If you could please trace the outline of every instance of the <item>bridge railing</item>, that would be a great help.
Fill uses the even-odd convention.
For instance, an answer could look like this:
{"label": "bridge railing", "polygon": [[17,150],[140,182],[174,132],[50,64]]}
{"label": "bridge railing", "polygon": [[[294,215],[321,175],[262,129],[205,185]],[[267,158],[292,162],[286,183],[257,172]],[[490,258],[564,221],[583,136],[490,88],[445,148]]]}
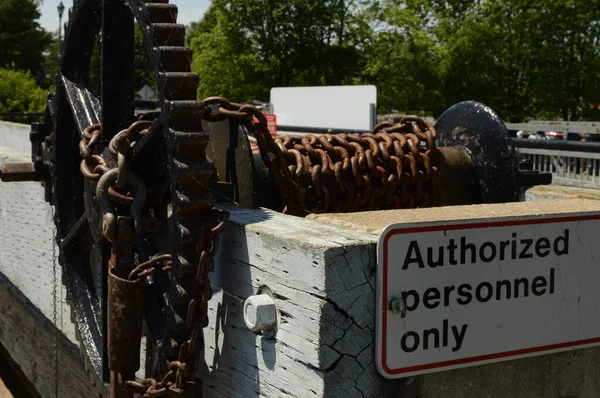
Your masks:
{"label": "bridge railing", "polygon": [[509,131],[518,131],[520,130],[532,133],[549,131],[560,132],[564,134],[565,140],[570,133],[587,134],[600,134],[600,122],[577,122],[557,121],[536,120],[526,123],[504,123]]}
{"label": "bridge railing", "polygon": [[[513,138],[517,152],[532,161],[534,170],[541,172],[548,172],[553,174],[553,183],[560,185],[588,188],[600,189],[600,142],[583,142],[576,140],[567,140],[568,134],[600,134],[600,122],[571,122],[549,121],[532,121],[518,124],[506,123],[507,130],[514,132],[521,130],[534,134],[538,132],[554,131],[563,133],[564,140],[528,139]],[[353,131],[334,129],[293,126],[278,126],[278,130],[286,134],[313,134],[328,133],[333,134],[344,132],[362,133],[367,131],[357,130]]]}
{"label": "bridge railing", "polygon": [[513,141],[518,153],[528,158],[533,164],[533,169],[542,172],[550,172],[553,176],[553,183],[560,185],[588,188],[600,189],[600,142],[585,142],[561,140],[535,140],[514,138]]}

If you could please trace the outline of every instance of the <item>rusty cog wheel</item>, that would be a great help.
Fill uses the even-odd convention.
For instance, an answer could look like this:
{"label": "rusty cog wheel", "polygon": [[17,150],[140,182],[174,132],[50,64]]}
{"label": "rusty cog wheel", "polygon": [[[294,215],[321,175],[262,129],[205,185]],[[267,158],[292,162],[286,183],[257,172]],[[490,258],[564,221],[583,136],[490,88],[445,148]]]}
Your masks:
{"label": "rusty cog wheel", "polygon": [[[94,148],[94,154],[107,169],[116,166],[109,149],[109,142],[115,135],[140,119],[148,121],[147,131],[133,149],[127,166],[138,175],[147,187],[149,201],[143,209],[143,215],[160,221],[160,231],[142,233],[135,241],[135,257],[138,264],[162,253],[173,254],[172,272],[156,274],[146,282],[146,301],[144,312],[146,336],[153,353],[146,363],[146,376],[162,379],[170,361],[176,360],[182,344],[189,340],[191,331],[185,320],[191,296],[191,283],[199,257],[197,245],[203,224],[215,203],[207,187],[210,180],[216,178],[214,168],[205,155],[209,138],[202,125],[202,117],[206,115],[206,107],[196,100],[198,75],[190,71],[191,49],[185,46],[185,27],[177,22],[177,7],[164,0],[75,0],[66,25],[59,69],[56,78],[56,93],[49,96],[44,124],[33,129],[33,149],[49,170],[49,179],[45,181],[46,197],[55,207],[56,240],[60,250],[59,260],[63,270],[63,279],[72,310],[72,320],[76,324],[81,350],[97,396],[107,396],[109,377],[106,356],[106,339],[107,265],[111,246],[103,239],[101,225],[102,216],[95,196],[97,180],[84,178],[81,171],[80,143],[85,129],[93,125],[101,125],[101,136]],[[141,30],[156,82],[158,99],[155,103],[155,111],[140,115],[135,113],[132,78],[133,68],[133,30],[136,23]],[[93,87],[90,77],[90,61],[99,41],[102,53],[101,87]],[[116,211],[127,208],[115,203]]]}

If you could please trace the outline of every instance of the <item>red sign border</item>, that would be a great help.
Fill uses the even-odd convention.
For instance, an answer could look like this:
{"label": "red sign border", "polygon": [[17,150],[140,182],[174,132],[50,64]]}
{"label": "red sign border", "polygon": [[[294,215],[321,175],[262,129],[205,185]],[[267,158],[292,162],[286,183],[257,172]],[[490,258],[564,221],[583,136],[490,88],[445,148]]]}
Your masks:
{"label": "red sign border", "polygon": [[564,222],[571,222],[595,220],[600,220],[600,215],[581,216],[503,221],[496,221],[473,223],[398,228],[387,231],[383,241],[383,276],[382,284],[383,290],[381,307],[382,317],[381,367],[388,375],[395,375],[450,366],[496,359],[564,348],[596,343],[600,342],[600,337],[556,344],[483,355],[407,367],[396,369],[392,369],[387,366],[387,321],[388,307],[387,303],[388,291],[387,287],[388,269],[388,244],[391,237],[401,234],[468,229],[475,229],[523,225],[546,224]]}

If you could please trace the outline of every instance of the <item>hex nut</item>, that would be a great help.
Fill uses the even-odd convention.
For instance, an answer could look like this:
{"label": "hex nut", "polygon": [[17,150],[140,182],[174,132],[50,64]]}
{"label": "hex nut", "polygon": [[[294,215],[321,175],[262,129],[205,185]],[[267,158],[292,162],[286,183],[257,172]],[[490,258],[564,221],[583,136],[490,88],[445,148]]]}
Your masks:
{"label": "hex nut", "polygon": [[277,329],[278,317],[278,312],[277,307],[271,296],[264,294],[249,296],[244,303],[244,320],[248,328],[254,332],[272,331]]}

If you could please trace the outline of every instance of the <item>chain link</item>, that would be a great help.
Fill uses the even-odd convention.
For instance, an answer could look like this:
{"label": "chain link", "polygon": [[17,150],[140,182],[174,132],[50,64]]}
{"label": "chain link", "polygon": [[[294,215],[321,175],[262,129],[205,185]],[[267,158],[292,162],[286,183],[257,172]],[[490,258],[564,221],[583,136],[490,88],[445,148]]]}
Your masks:
{"label": "chain link", "polygon": [[[126,157],[137,143],[149,130],[152,124],[152,121],[139,120],[130,125],[128,128],[121,131],[113,137],[108,146],[109,151],[119,168],[119,178],[114,186],[109,187],[108,194],[112,200],[118,203],[126,205],[131,205],[134,200],[134,194],[125,189],[127,173],[126,168]],[[95,148],[101,137],[101,124],[96,124],[88,127],[82,132],[82,139],[79,144],[80,155],[82,159],[80,166],[81,173],[89,180],[97,183],[103,175],[110,171],[110,168],[103,157],[95,153]]]}
{"label": "chain link", "polygon": [[399,124],[383,123],[375,127],[372,133],[362,134],[324,134],[318,137],[313,135],[297,136],[276,136],[274,141],[284,155],[288,167],[301,191],[301,197],[296,198],[296,203],[309,213],[346,212],[435,206],[440,201],[440,191],[437,183],[438,169],[435,163],[437,134],[432,125],[417,116],[409,116],[402,119]]}
{"label": "chain link", "polygon": [[190,337],[180,348],[178,360],[170,363],[169,367],[171,371],[176,371],[176,387],[181,388],[183,382],[194,379],[198,354],[197,341],[200,335],[201,329],[208,326],[208,303],[212,295],[212,291],[208,274],[214,270],[214,258],[218,250],[221,235],[229,218],[229,212],[214,208],[209,213],[199,232],[197,248],[200,255],[191,291],[191,300],[188,306],[186,318],[186,323],[192,330]]}
{"label": "chain link", "polygon": [[[299,137],[291,136],[272,137],[265,117],[256,107],[233,103],[222,97],[211,97],[199,102],[203,120],[214,122],[231,118],[239,120],[252,132],[258,144],[260,154],[283,201],[283,212],[296,215],[326,212],[347,212],[378,209],[424,207],[436,205],[441,196],[438,184],[437,151],[435,144],[437,133],[431,124],[416,116],[406,116],[396,125],[388,122],[380,124],[369,134],[308,135]],[[229,217],[227,212],[213,208],[202,218],[196,249],[200,255],[193,282],[185,322],[191,330],[189,339],[180,346],[178,360],[170,363],[168,373],[160,382],[154,379],[146,379],[142,382],[119,380],[119,384],[147,397],[167,395],[169,387],[181,388],[183,384],[194,379],[198,349],[198,340],[202,329],[208,325],[208,303],[212,293],[208,273],[214,269],[214,258],[218,249],[220,235]],[[116,159],[120,176],[108,191],[111,199],[121,203],[130,203],[133,199],[132,194],[119,192],[125,185],[123,176],[128,174],[125,161],[132,148],[150,128],[151,121],[138,121],[114,137],[109,144],[109,151]],[[97,181],[110,170],[103,158],[93,153],[100,136],[100,125],[92,125],[84,131],[80,147],[82,173],[90,180]],[[161,255],[141,264],[131,272],[129,279],[134,280],[161,270],[171,270],[171,255]]]}
{"label": "chain link", "polygon": [[[56,252],[57,240],[57,229],[55,223],[53,227],[52,252],[53,292],[52,290],[53,300],[53,323],[54,327],[53,344],[53,393],[55,398],[58,398],[59,383],[58,368],[58,327],[57,323],[58,319],[57,314],[57,303],[58,299],[57,288],[58,283],[57,280],[57,256]],[[55,215],[54,206],[52,206],[52,218],[54,219]]]}
{"label": "chain link", "polygon": [[[229,218],[229,212],[214,208],[210,210],[202,225],[198,237],[198,250],[201,254],[196,270],[191,292],[191,300],[188,306],[186,318],[186,324],[192,329],[189,339],[181,345],[177,361],[169,362],[169,371],[160,382],[152,378],[147,378],[141,382],[133,381],[123,381],[119,374],[119,385],[123,385],[131,391],[146,397],[155,397],[167,395],[171,386],[181,388],[185,382],[194,380],[199,350],[197,343],[202,328],[208,326],[208,303],[212,294],[210,280],[208,275],[214,268],[214,258],[218,250],[220,237]],[[158,270],[167,271],[171,269],[170,263],[172,259],[171,255],[166,254],[157,256],[136,267],[129,276],[129,281],[149,275]],[[164,262],[168,262],[166,266],[160,267]]]}
{"label": "chain link", "polygon": [[[426,207],[435,206],[440,202],[442,194],[438,182],[438,152],[436,148],[437,132],[431,124],[417,116],[406,116],[397,124],[386,122],[379,124],[368,134],[332,134],[296,136],[271,136],[266,119],[258,109],[252,106],[233,103],[222,97],[210,97],[200,102],[206,107],[202,118],[210,122],[232,118],[240,120],[254,135],[262,158],[283,200],[283,212],[301,216],[312,213],[365,211],[369,210]],[[211,107],[218,106],[216,115]]]}
{"label": "chain link", "polygon": [[[166,272],[172,270],[171,260],[172,262],[172,255],[168,254],[165,254],[156,256],[149,260],[137,266],[129,275],[128,280],[133,281],[151,275],[157,271]],[[161,266],[164,262],[168,262],[166,266]]]}

